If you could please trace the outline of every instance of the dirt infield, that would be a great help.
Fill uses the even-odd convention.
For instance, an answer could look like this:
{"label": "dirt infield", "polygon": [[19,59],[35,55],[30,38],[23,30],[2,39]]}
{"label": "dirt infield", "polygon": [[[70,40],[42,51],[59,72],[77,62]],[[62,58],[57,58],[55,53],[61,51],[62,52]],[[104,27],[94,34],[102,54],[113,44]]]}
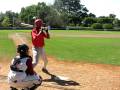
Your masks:
{"label": "dirt infield", "polygon": [[[49,63],[48,65],[48,69],[52,74],[56,75],[65,76],[63,77],[67,77],[70,79],[67,81],[59,81],[51,80],[49,76],[43,73],[41,70],[43,63],[40,61],[36,68],[35,67],[36,72],[40,74],[43,78],[44,80],[42,84],[37,90],[120,90],[120,66],[105,65],[101,64],[95,64],[85,63],[81,63],[65,62],[56,60],[54,57],[50,56],[48,56]],[[6,78],[9,68],[10,61],[4,60],[0,63],[1,68],[0,69],[0,90],[9,90],[9,84],[8,86]],[[17,38],[12,37],[16,44],[17,46],[20,42],[21,44],[21,39],[20,41],[18,35]],[[22,39],[22,40],[27,43],[28,43],[25,38],[24,36]],[[29,43],[30,47],[32,46]]]}
{"label": "dirt infield", "polygon": [[[42,86],[41,86],[36,90],[120,90],[120,67],[116,66],[105,65],[97,64],[82,63],[78,63],[66,62],[56,61],[54,58],[50,57],[49,58],[49,66],[48,64],[49,71],[56,75],[60,75],[62,76],[69,77],[72,82],[73,80],[73,83],[61,83],[53,81],[49,81],[50,77],[45,74],[41,71],[42,63],[41,61],[36,68],[35,67],[36,71],[37,72],[44,78],[42,79],[47,79],[47,80],[43,82]],[[9,86],[6,81],[6,77],[8,72],[9,64],[9,62],[1,62],[1,66],[4,67],[0,69],[0,80],[2,80],[2,82],[0,82],[0,90],[9,90]],[[68,85],[65,85],[66,84]]]}

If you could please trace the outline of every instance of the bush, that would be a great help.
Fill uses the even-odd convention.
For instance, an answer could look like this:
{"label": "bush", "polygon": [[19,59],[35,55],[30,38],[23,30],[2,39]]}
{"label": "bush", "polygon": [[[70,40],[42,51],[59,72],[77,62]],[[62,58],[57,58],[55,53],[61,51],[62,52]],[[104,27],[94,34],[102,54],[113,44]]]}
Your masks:
{"label": "bush", "polygon": [[94,25],[93,23],[91,27],[94,29],[103,29],[102,26],[102,24],[98,23],[94,23]]}
{"label": "bush", "polygon": [[103,24],[103,29],[113,29],[113,25],[111,24]]}

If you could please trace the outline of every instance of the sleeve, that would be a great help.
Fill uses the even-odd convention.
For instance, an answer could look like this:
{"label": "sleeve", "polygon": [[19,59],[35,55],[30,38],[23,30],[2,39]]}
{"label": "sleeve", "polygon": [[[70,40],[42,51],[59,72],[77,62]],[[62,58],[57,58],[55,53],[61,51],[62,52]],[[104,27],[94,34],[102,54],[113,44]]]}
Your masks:
{"label": "sleeve", "polygon": [[36,32],[35,32],[33,29],[31,33],[32,39],[35,39],[37,36]]}
{"label": "sleeve", "polygon": [[34,75],[35,71],[34,73],[32,62],[32,57],[29,57],[29,58],[26,63],[27,67],[26,74],[29,75]]}

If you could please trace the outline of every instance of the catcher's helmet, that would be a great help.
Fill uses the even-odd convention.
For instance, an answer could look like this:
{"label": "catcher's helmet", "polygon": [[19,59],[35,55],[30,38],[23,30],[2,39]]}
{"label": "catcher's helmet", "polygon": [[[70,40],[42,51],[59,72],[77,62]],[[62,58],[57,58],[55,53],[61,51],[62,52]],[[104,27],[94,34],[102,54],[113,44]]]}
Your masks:
{"label": "catcher's helmet", "polygon": [[18,53],[22,54],[26,54],[27,51],[28,53],[29,47],[25,44],[20,44],[22,45],[18,45],[17,50]]}

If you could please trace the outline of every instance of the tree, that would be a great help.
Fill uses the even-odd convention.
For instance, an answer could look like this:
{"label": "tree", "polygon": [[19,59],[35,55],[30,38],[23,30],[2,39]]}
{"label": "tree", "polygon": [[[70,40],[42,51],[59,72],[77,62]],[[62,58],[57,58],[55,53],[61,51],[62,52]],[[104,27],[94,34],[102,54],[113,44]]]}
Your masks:
{"label": "tree", "polygon": [[50,11],[50,7],[48,6],[43,2],[41,3],[36,4],[38,5],[32,5],[21,9],[20,15],[21,21],[26,23],[33,24],[33,19],[31,19],[35,16],[40,18],[45,22],[46,22],[45,19]]}
{"label": "tree", "polygon": [[32,18],[35,16],[37,16],[37,6],[36,5],[32,5],[24,8],[21,8],[21,12],[20,12],[19,16],[21,20],[21,22],[24,22],[29,24],[33,24]]}
{"label": "tree", "polygon": [[103,24],[103,29],[113,29],[113,25],[111,24]]}
{"label": "tree", "polygon": [[96,18],[91,17],[87,17],[82,21],[82,25],[88,27],[90,27],[92,24],[97,22]]}
{"label": "tree", "polygon": [[33,24],[33,19],[31,19],[35,16],[42,19],[44,23],[48,24],[54,27],[59,27],[63,26],[64,22],[62,18],[63,18],[63,14],[62,16],[53,6],[48,6],[43,2],[41,3],[36,4],[38,5],[32,5],[21,9],[20,15],[21,21],[21,22],[30,23],[28,24]]}
{"label": "tree", "polygon": [[113,25],[116,27],[120,27],[120,20],[119,19],[115,19],[113,22]]}
{"label": "tree", "polygon": [[115,19],[116,17],[116,15],[114,14],[109,14],[109,17]]}
{"label": "tree", "polygon": [[9,17],[5,16],[7,17],[4,17],[4,20],[2,22],[2,26],[5,27],[9,27],[10,25],[10,21]]}
{"label": "tree", "polygon": [[51,7],[46,5],[43,1],[42,3],[38,3],[37,8],[37,16],[41,18],[44,22],[47,22],[45,18],[49,15],[48,14],[52,13],[51,12]]}
{"label": "tree", "polygon": [[97,16],[95,14],[91,13],[90,14],[89,12],[88,17],[92,17],[95,18]]}
{"label": "tree", "polygon": [[98,23],[94,23],[94,25],[93,23],[91,27],[94,29],[103,29],[102,24]]}
{"label": "tree", "polygon": [[0,15],[0,26],[2,26],[2,21],[4,20],[5,14],[1,12]]}
{"label": "tree", "polygon": [[11,11],[6,11],[5,13],[5,17],[6,15],[9,19],[10,26],[15,26],[15,22],[18,17],[18,13],[15,13]]}
{"label": "tree", "polygon": [[115,19],[108,17],[103,16],[98,18],[97,17],[97,22],[102,24],[106,24],[106,23],[110,24],[114,22],[112,21]]}
{"label": "tree", "polygon": [[85,6],[80,3],[80,0],[55,0],[54,7],[57,8],[55,9],[59,11],[58,12],[62,13],[60,14],[64,13],[66,16],[65,15],[66,19],[67,17],[68,23],[74,23],[76,26],[76,24],[80,24],[82,18],[86,17],[87,15],[88,10],[87,9]]}
{"label": "tree", "polygon": [[49,12],[45,19],[45,22],[46,20],[48,24],[53,27],[61,27],[65,25],[65,22],[63,21],[64,19],[63,20],[64,17],[60,14],[53,8],[51,7]]}

